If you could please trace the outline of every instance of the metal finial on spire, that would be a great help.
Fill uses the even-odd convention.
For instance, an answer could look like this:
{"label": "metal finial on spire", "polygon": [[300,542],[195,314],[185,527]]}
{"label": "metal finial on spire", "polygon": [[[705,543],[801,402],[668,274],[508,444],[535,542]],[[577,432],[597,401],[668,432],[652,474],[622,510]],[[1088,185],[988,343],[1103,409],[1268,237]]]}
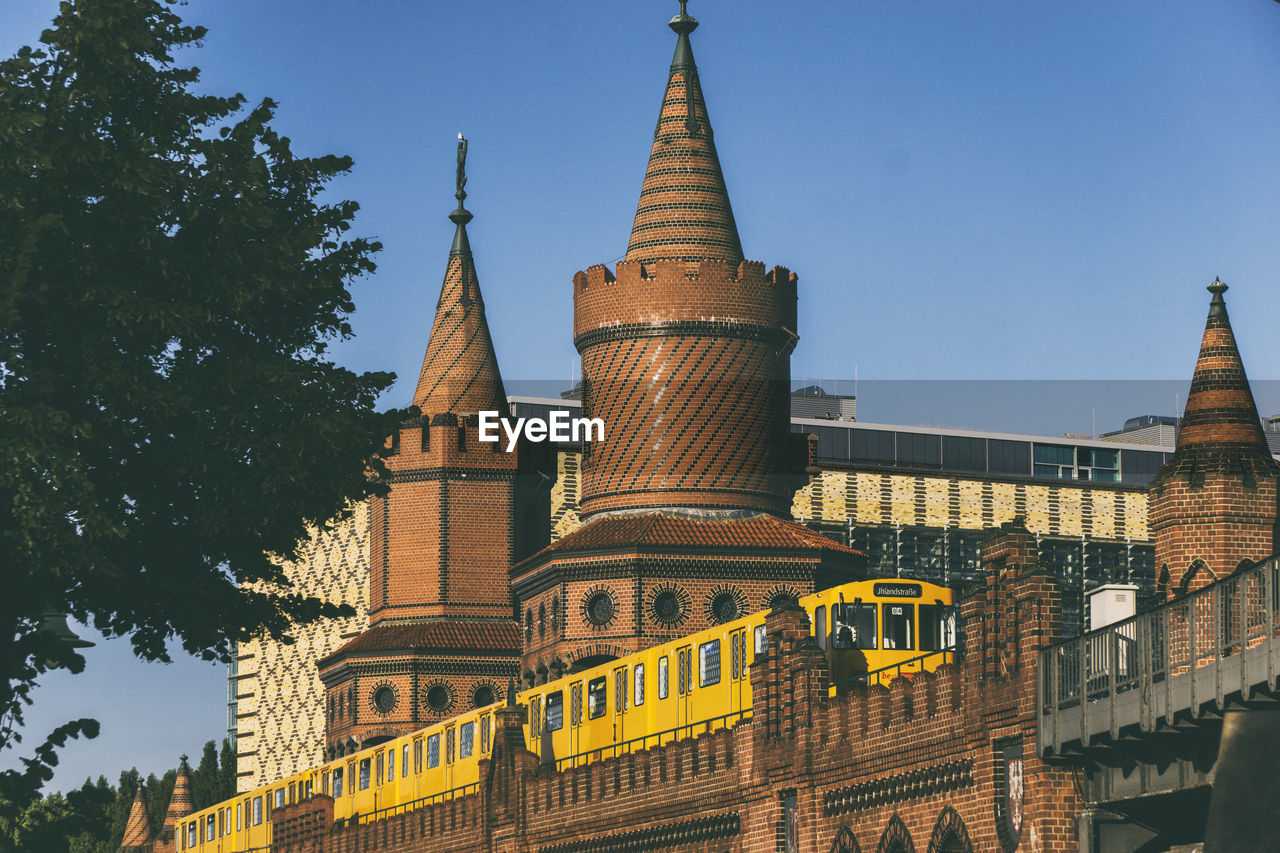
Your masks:
{"label": "metal finial on spire", "polygon": [[465,172],[465,164],[468,147],[468,142],[461,132],[458,136],[457,159],[456,182],[456,191],[455,196],[458,200],[459,204],[459,209],[463,209],[463,202],[466,197],[465,187],[467,180]]}
{"label": "metal finial on spire", "polygon": [[1207,286],[1207,290],[1213,294],[1210,307],[1210,316],[1225,316],[1226,312],[1223,294],[1228,288],[1228,285],[1215,276],[1215,281]]}
{"label": "metal finial on spire", "polygon": [[680,11],[668,24],[671,29],[680,35],[687,35],[697,28],[699,22],[687,13],[687,4],[688,0],[679,0],[680,4]]}

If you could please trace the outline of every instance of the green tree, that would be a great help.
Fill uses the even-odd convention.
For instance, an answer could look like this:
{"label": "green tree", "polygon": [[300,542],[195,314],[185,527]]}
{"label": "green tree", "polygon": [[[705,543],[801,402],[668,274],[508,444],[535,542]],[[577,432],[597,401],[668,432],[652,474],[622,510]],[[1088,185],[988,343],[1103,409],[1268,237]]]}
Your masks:
{"label": "green tree", "polygon": [[[349,336],[350,283],[373,270],[377,243],[348,234],[357,206],[353,201],[327,202],[323,185],[352,166],[347,157],[297,157],[288,139],[272,129],[273,102],[246,109],[244,97],[195,94],[198,69],[179,64],[173,54],[205,37],[204,28],[188,26],[161,0],[71,0],[42,35],[40,49],[24,48],[0,65],[0,559],[6,581],[0,616],[0,662],[0,751],[14,747],[33,683],[51,666],[83,667],[83,658],[40,621],[49,612],[71,614],[109,636],[128,636],[142,659],[168,660],[172,646],[205,659],[227,659],[237,641],[261,634],[286,639],[293,624],[350,611],[291,591],[274,557],[292,557],[310,525],[325,524],[377,487],[382,440],[403,412],[377,413],[374,401],[394,377],[384,373],[357,374],[332,364],[325,344]],[[79,719],[57,729],[24,760],[25,770],[0,773],[0,797],[18,809],[48,777],[67,738],[96,733],[96,723]]]}

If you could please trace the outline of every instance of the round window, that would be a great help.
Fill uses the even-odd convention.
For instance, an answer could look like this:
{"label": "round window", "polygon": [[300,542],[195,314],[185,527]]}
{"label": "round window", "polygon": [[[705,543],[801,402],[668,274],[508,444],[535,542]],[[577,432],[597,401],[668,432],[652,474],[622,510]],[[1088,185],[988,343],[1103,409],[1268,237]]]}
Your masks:
{"label": "round window", "polygon": [[377,711],[384,714],[391,712],[395,708],[396,702],[396,695],[394,689],[388,685],[381,685],[374,690],[373,697],[373,702]]}
{"label": "round window", "polygon": [[475,707],[480,708],[493,704],[495,700],[494,690],[489,685],[482,685],[477,687],[473,695],[473,703]]}
{"label": "round window", "polygon": [[587,614],[590,621],[597,625],[604,625],[612,620],[614,612],[613,600],[607,592],[599,592],[591,597],[587,603]]}
{"label": "round window", "polygon": [[722,623],[728,622],[734,620],[739,615],[737,601],[731,593],[725,592],[716,596],[712,603],[711,609],[714,615],[715,619]]}
{"label": "round window", "polygon": [[441,713],[447,710],[450,704],[450,699],[448,691],[444,685],[440,684],[435,684],[428,690],[426,698],[427,703],[430,708],[437,713]]}
{"label": "round window", "polygon": [[667,623],[675,622],[680,614],[680,607],[675,593],[671,591],[665,591],[655,596],[653,606],[654,612],[658,619]]}

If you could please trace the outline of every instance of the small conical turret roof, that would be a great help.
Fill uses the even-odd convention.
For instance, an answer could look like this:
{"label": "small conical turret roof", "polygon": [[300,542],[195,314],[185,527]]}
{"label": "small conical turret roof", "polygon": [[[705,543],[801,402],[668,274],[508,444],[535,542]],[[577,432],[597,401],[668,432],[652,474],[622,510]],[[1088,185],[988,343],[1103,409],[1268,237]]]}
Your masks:
{"label": "small conical turret roof", "polygon": [[442,413],[469,414],[484,410],[505,410],[506,397],[487,322],[466,227],[473,217],[464,207],[466,178],[464,170],[467,141],[459,134],[457,208],[448,217],[455,223],[455,233],[434,320],[413,401],[426,416]]}
{"label": "small conical turret roof", "polygon": [[648,262],[659,259],[722,259],[736,264],[743,259],[742,248],[719,161],[689,37],[699,23],[685,12],[686,0],[681,0],[681,11],[668,24],[678,37],[625,260]]}
{"label": "small conical turret roof", "polygon": [[181,755],[180,762],[172,794],[166,814],[162,830],[168,831],[173,830],[182,819],[194,812],[194,802],[192,794],[189,768],[186,755]]}
{"label": "small conical turret roof", "polygon": [[1205,330],[1179,430],[1175,456],[1159,475],[1162,480],[1175,473],[1200,474],[1210,471],[1242,474],[1250,478],[1264,474],[1274,474],[1276,468],[1264,435],[1257,409],[1230,323],[1223,294],[1229,287],[1216,278],[1207,288],[1212,294]]}
{"label": "small conical turret roof", "polygon": [[151,827],[141,784],[137,789],[133,800],[120,847],[121,852],[150,845],[154,838],[154,834]]}

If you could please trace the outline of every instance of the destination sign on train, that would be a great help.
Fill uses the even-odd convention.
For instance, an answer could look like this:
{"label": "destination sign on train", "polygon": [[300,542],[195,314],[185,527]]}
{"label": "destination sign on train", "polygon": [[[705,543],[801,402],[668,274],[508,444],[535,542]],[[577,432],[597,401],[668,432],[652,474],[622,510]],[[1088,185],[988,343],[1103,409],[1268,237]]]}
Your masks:
{"label": "destination sign on train", "polygon": [[919,584],[909,583],[881,582],[874,584],[873,594],[878,597],[896,597],[917,598],[922,596],[922,588]]}

